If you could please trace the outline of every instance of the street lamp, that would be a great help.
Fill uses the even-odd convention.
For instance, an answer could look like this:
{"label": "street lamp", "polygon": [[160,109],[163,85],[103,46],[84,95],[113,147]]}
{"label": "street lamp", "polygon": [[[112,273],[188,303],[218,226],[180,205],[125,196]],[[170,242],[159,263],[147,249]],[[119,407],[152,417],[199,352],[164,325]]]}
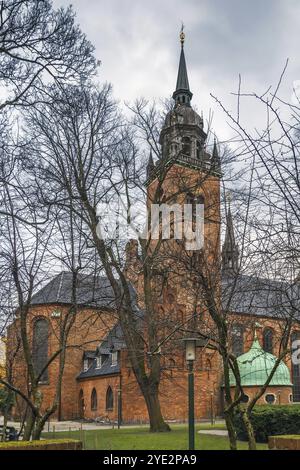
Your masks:
{"label": "street lamp", "polygon": [[194,405],[194,362],[196,359],[196,347],[205,347],[207,341],[197,338],[182,338],[185,345],[185,353],[186,359],[188,366],[188,417],[189,439],[189,450],[195,450],[195,428]]}

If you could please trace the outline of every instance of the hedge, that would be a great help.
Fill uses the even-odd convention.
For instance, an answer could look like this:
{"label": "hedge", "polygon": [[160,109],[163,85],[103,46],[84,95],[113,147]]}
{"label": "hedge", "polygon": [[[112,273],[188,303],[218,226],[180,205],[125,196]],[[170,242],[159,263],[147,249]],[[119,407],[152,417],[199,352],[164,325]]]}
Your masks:
{"label": "hedge", "polygon": [[[250,419],[254,429],[255,437],[257,442],[261,442],[263,443],[268,441],[268,436],[273,436],[287,434],[293,435],[300,434],[300,405],[256,405],[252,411]],[[240,413],[236,411],[234,418],[234,423],[237,434],[238,440],[247,440],[247,434]]]}
{"label": "hedge", "polygon": [[41,439],[43,440],[23,441],[18,441],[0,442],[0,451],[5,450],[66,450],[82,450],[82,442],[78,440],[74,439],[46,439],[48,440]]}

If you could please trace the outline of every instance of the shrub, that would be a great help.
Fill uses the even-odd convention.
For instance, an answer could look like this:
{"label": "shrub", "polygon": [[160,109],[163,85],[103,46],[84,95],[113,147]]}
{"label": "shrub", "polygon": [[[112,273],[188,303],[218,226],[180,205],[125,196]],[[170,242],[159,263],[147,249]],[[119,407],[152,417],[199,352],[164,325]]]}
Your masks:
{"label": "shrub", "polygon": [[[269,436],[288,434],[300,434],[300,405],[278,405],[274,406],[270,405],[256,405],[252,411],[251,416],[251,422],[253,426],[255,437],[257,442],[267,442]],[[236,411],[234,418],[235,430],[236,428],[238,440],[247,440],[247,434],[240,413]]]}
{"label": "shrub", "polygon": [[46,440],[22,441],[4,442],[0,444],[0,450],[43,450],[82,450],[82,442],[78,440],[74,439],[50,439]]}

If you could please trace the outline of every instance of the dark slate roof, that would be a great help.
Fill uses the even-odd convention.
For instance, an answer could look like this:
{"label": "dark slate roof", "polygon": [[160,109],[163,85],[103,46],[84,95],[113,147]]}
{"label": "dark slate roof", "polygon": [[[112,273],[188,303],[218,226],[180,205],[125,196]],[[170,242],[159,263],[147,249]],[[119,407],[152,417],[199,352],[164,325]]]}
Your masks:
{"label": "dark slate roof", "polygon": [[100,354],[106,354],[108,350],[109,351],[118,351],[126,347],[126,346],[123,334],[122,329],[119,323],[117,323],[108,334],[107,336],[99,346],[96,351]]}
{"label": "dark slate roof", "polygon": [[223,274],[222,279],[222,301],[223,309],[232,312],[242,314],[248,314],[258,316],[265,316],[285,319],[290,318],[292,313],[295,320],[300,320],[300,285],[296,284],[292,285],[286,282],[267,279],[246,275],[242,275],[236,276]]}
{"label": "dark slate roof", "polygon": [[116,324],[109,333],[94,353],[94,358],[100,355],[107,356],[103,363],[101,368],[96,368],[96,358],[93,362],[87,371],[82,371],[77,377],[77,379],[89,378],[94,377],[115,374],[120,372],[120,361],[118,361],[118,364],[114,366],[111,365],[111,351],[119,351],[126,347],[122,331],[120,324]]}
{"label": "dark slate roof", "polygon": [[187,70],[186,64],[184,50],[182,46],[181,51],[179,65],[177,79],[176,87],[176,91],[179,90],[190,90],[189,85]]}
{"label": "dark slate roof", "polygon": [[[113,291],[108,279],[104,277],[99,277],[92,275],[81,274],[77,275],[77,287],[76,291],[77,299],[77,304],[92,307],[99,307],[114,308],[115,305]],[[32,297],[32,305],[49,304],[72,304],[72,290],[73,274],[70,272],[62,272],[56,276],[46,285]]]}
{"label": "dark slate roof", "polygon": [[83,358],[86,359],[94,359],[96,354],[95,351],[87,350],[88,351],[84,351]]}
{"label": "dark slate roof", "polygon": [[94,360],[92,364],[87,371],[82,371],[77,377],[78,380],[86,378],[88,378],[116,374],[120,373],[120,362],[113,366],[111,364],[111,358],[112,358],[111,354],[108,354],[106,359],[102,365],[103,366],[99,369],[96,368],[96,360]]}

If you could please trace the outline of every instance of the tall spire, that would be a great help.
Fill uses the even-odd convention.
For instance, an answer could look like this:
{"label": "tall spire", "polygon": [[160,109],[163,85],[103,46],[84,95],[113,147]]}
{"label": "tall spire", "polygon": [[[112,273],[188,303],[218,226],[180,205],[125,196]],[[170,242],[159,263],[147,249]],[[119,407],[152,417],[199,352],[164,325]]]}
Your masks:
{"label": "tall spire", "polygon": [[222,265],[223,271],[229,274],[233,274],[237,272],[238,268],[239,254],[239,250],[235,240],[234,232],[233,223],[230,205],[230,199],[231,197],[229,193],[227,196],[228,200],[228,209],[226,219],[226,229],[225,238],[222,250]]}
{"label": "tall spire", "polygon": [[221,169],[221,165],[218,148],[216,140],[216,137],[214,137],[214,143],[212,155],[212,169],[219,172]]}
{"label": "tall spire", "polygon": [[183,104],[189,106],[193,95],[190,90],[189,85],[187,70],[185,58],[184,49],[185,34],[183,30],[185,26],[182,24],[181,32],[180,33],[181,51],[179,65],[177,78],[176,89],[173,94],[173,98],[176,104]]}
{"label": "tall spire", "polygon": [[149,178],[150,177],[153,170],[155,166],[154,163],[152,154],[152,150],[150,150],[150,152],[147,166],[146,170],[147,174],[147,178]]}

